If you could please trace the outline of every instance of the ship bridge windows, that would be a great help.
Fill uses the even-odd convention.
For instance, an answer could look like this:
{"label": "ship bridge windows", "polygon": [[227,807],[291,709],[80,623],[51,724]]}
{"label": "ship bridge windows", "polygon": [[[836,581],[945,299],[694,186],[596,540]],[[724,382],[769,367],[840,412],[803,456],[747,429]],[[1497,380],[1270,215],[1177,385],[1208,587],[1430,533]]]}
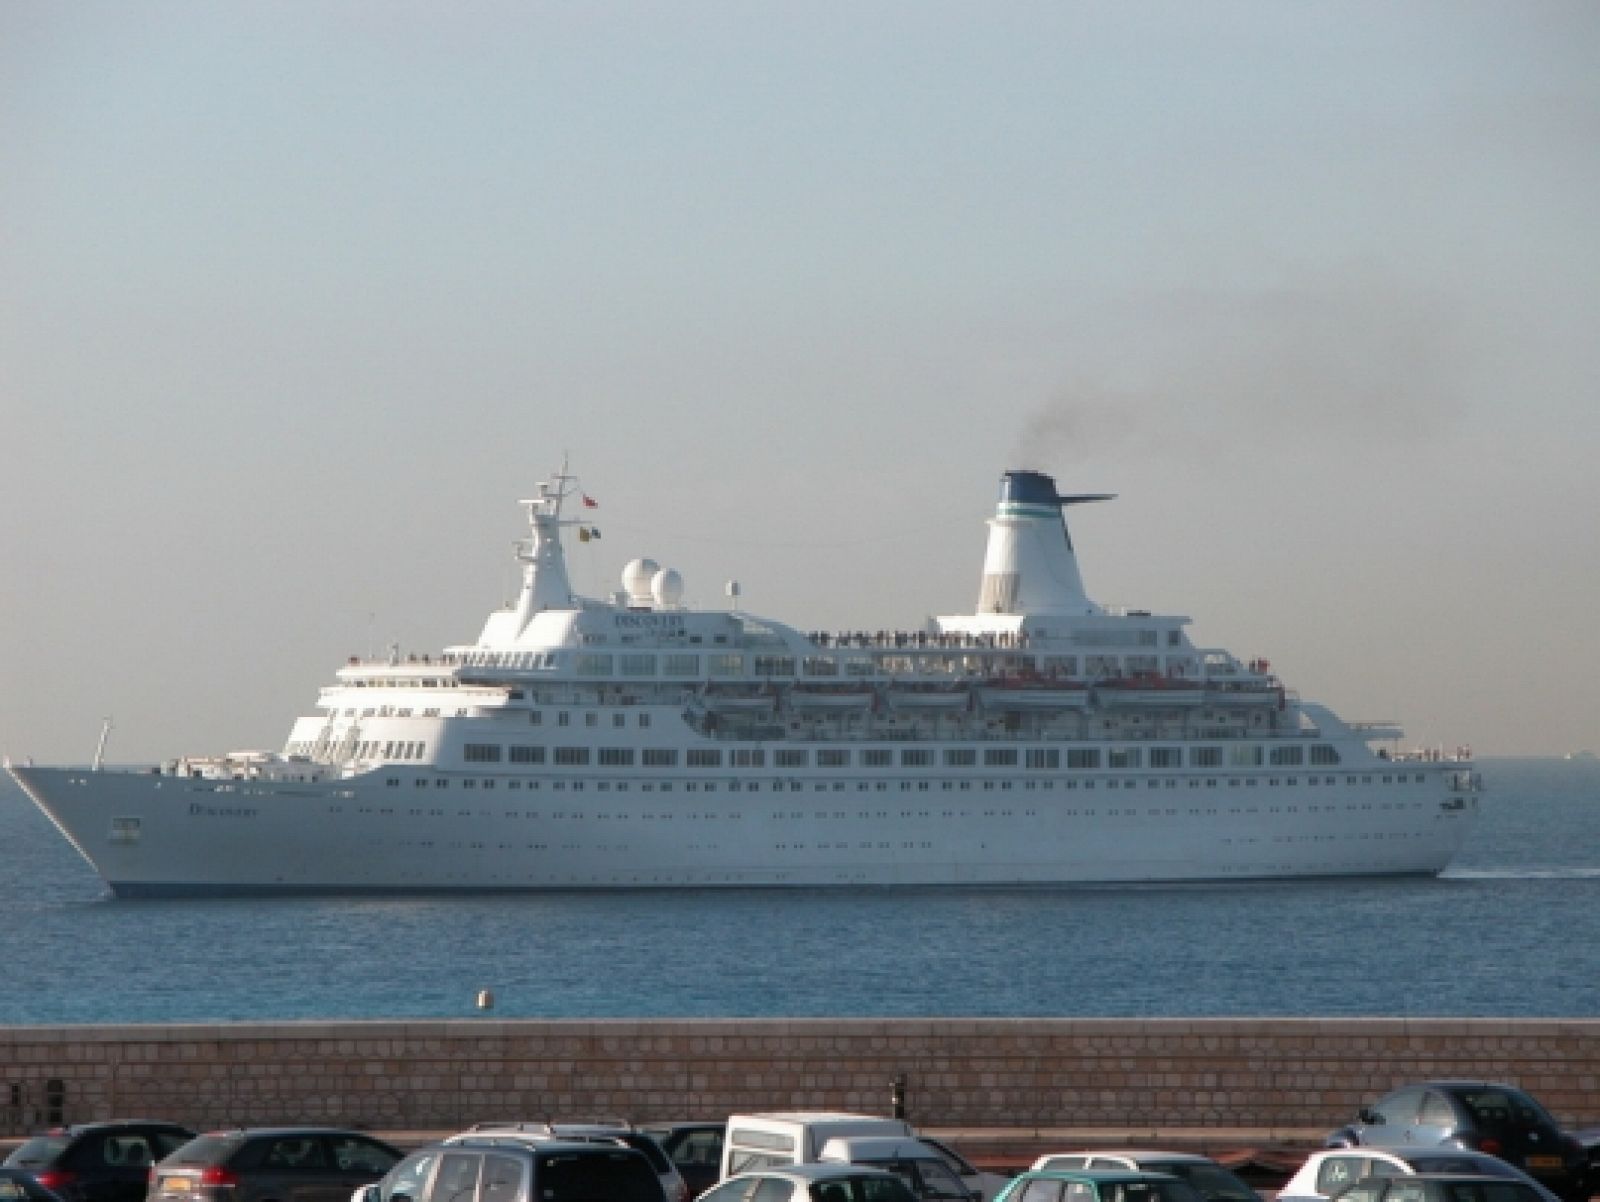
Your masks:
{"label": "ship bridge windows", "polygon": [[1314,744],[1310,749],[1310,763],[1314,765],[1330,765],[1340,763],[1338,750],[1330,745],[1322,744]]}
{"label": "ship bridge windows", "polygon": [[590,761],[590,749],[586,747],[556,747],[554,751],[554,764],[568,766],[587,765]]}
{"label": "ship bridge windows", "polygon": [[803,662],[804,674],[809,677],[834,677],[839,675],[839,666],[837,660],[832,657],[811,656],[806,658]]}
{"label": "ship bridge windows", "polygon": [[745,656],[737,653],[718,653],[707,656],[707,671],[711,677],[735,677],[745,675]]}
{"label": "ship bridge windows", "polygon": [[722,764],[722,753],[720,749],[691,748],[687,753],[687,763],[689,767],[716,767]]}
{"label": "ship bridge windows", "polygon": [[796,660],[791,656],[757,655],[754,658],[754,674],[759,677],[794,677]]}
{"label": "ship bridge windows", "polygon": [[1135,769],[1141,767],[1142,755],[1141,750],[1137,748],[1113,748],[1108,751],[1107,758],[1107,766],[1112,769]]}
{"label": "ship bridge windows", "polygon": [[598,763],[602,766],[618,767],[623,766],[631,766],[635,760],[635,753],[633,748],[603,748],[598,749]]}
{"label": "ship bridge windows", "polygon": [[676,749],[648,748],[643,750],[643,764],[647,767],[675,767],[678,762],[678,753]]}
{"label": "ship bridge windows", "polygon": [[1190,752],[1190,767],[1217,767],[1222,765],[1223,760],[1221,747],[1216,746],[1193,747]]}
{"label": "ship bridge windows", "polygon": [[1100,749],[1088,748],[1068,749],[1067,758],[1067,768],[1077,770],[1089,770],[1098,769],[1100,765]]}
{"label": "ship bridge windows", "polygon": [[[1025,765],[1028,769],[1041,770],[1053,770],[1060,768],[1060,754],[1059,749],[1051,748],[1031,748],[1026,750]],[[1029,781],[1027,786],[1032,788],[1033,782]]]}
{"label": "ship bridge windows", "polygon": [[657,660],[653,654],[623,654],[620,658],[620,671],[623,676],[641,677],[655,677]]}
{"label": "ship bridge windows", "polygon": [[971,767],[976,765],[977,761],[976,749],[970,748],[951,748],[945,750],[943,754],[944,764],[951,767]]}
{"label": "ship bridge windows", "polygon": [[1275,766],[1296,766],[1303,763],[1303,748],[1299,746],[1277,746],[1270,749],[1269,762]]}
{"label": "ship bridge windows", "polygon": [[1175,769],[1181,767],[1182,755],[1181,749],[1176,747],[1152,747],[1148,751],[1149,767],[1154,768]]}
{"label": "ship bridge windows", "polygon": [[818,749],[817,754],[817,766],[830,768],[850,766],[851,758],[851,752],[847,749]]}
{"label": "ship bridge windows", "polygon": [[765,752],[761,749],[732,749],[729,754],[731,765],[735,767],[763,767],[765,763]]}
{"label": "ship bridge windows", "polygon": [[891,767],[893,762],[893,754],[891,750],[882,748],[862,749],[860,761],[863,767]]}
{"label": "ship bridge windows", "polygon": [[774,752],[774,765],[781,768],[792,768],[803,767],[807,765],[809,757],[808,751],[801,749],[779,749]]}
{"label": "ship bridge windows", "polygon": [[669,653],[661,657],[661,675],[671,677],[698,677],[700,673],[700,658],[698,654],[690,653]]}
{"label": "ship bridge windows", "polygon": [[500,745],[496,744],[468,743],[463,746],[463,755],[466,762],[474,763],[499,762],[502,758],[502,749]]}
{"label": "ship bridge windows", "polygon": [[1263,750],[1260,745],[1252,744],[1241,744],[1230,747],[1228,761],[1230,766],[1240,767],[1259,766],[1263,763]]}
{"label": "ship bridge windows", "polygon": [[901,749],[900,758],[901,767],[927,767],[932,765],[934,761],[934,755],[932,749],[922,748]]}
{"label": "ship bridge windows", "polygon": [[543,746],[525,745],[510,745],[509,750],[509,759],[511,763],[534,764],[541,764],[545,762],[546,750]]}
{"label": "ship bridge windows", "polygon": [[1016,748],[989,748],[984,751],[983,763],[987,766],[1015,766],[1018,762],[1018,753]]}

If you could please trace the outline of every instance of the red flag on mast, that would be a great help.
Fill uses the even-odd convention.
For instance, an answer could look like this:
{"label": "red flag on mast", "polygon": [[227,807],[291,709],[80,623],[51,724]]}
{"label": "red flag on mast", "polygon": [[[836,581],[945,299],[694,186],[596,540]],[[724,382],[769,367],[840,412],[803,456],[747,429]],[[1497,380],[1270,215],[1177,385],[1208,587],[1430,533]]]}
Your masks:
{"label": "red flag on mast", "polygon": [[587,493],[580,493],[583,505],[587,508],[597,508],[598,504],[595,500],[589,497]]}

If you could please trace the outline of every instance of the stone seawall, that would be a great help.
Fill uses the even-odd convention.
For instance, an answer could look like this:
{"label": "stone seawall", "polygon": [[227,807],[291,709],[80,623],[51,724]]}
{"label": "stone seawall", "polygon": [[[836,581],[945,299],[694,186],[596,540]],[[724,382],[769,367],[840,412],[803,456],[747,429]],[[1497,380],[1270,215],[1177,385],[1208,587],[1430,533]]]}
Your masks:
{"label": "stone seawall", "polygon": [[927,1129],[1229,1129],[1325,1131],[1348,1121],[1359,1104],[1402,1082],[1453,1075],[1515,1082],[1542,1099],[1565,1125],[1600,1124],[1600,1020],[994,1019],[467,1021],[249,1023],[140,1026],[0,1027],[0,1133],[21,1133],[47,1124],[139,1115],[199,1126],[321,1122],[386,1130],[443,1130],[489,1119],[618,1116],[644,1122],[776,1109],[829,1109],[887,1113],[893,1078],[905,1077],[909,1118]]}

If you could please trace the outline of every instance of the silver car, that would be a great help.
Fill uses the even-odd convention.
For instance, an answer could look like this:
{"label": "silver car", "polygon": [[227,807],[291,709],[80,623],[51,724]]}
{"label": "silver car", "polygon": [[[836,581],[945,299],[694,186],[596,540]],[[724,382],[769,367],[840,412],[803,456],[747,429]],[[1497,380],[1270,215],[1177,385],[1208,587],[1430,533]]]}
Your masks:
{"label": "silver car", "polygon": [[1556,1194],[1519,1169],[1489,1154],[1465,1149],[1428,1148],[1382,1149],[1355,1147],[1313,1152],[1277,1194],[1278,1202],[1324,1202],[1331,1196],[1368,1177],[1447,1173],[1460,1173],[1502,1177],[1535,1185],[1545,1202],[1561,1202]]}

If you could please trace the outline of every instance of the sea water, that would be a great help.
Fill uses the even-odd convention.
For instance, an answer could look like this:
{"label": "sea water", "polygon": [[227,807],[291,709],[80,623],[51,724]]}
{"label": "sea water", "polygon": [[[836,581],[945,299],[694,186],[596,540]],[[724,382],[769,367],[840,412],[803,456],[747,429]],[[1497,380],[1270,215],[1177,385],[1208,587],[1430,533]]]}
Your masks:
{"label": "sea water", "polygon": [[711,890],[510,895],[118,901],[8,778],[0,786],[0,1024],[465,1017],[475,1014],[479,991],[492,991],[496,1017],[1080,1016],[1089,1017],[1228,1016],[1594,1017],[1600,1014],[1600,762],[1503,758],[1484,762],[1480,822],[1443,878],[1103,889]]}

